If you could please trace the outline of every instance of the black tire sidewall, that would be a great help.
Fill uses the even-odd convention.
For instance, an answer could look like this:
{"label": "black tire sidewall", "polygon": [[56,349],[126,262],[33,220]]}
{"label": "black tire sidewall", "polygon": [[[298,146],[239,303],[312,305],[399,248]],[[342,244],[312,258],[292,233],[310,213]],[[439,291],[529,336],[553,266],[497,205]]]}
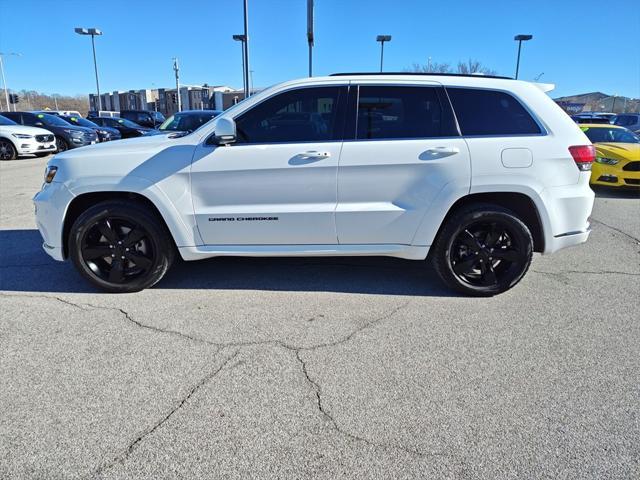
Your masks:
{"label": "black tire sidewall", "polygon": [[[100,289],[113,293],[127,293],[136,292],[152,286],[162,278],[170,266],[173,260],[173,246],[164,225],[143,206],[121,202],[103,202],[88,209],[80,215],[71,227],[68,244],[70,257],[80,274]],[[155,254],[152,267],[143,275],[123,284],[117,284],[106,281],[95,274],[87,265],[82,257],[81,247],[84,236],[87,232],[96,222],[106,217],[118,217],[128,219],[138,224],[147,231],[149,240],[152,244],[152,248]]]}
{"label": "black tire sidewall", "polygon": [[[58,136],[57,138],[56,136],[56,143],[58,148],[57,150],[58,152],[62,152],[68,150],[69,150],[69,142],[68,142],[63,138]],[[65,147],[66,148],[62,149],[60,147],[61,145]]]}
{"label": "black tire sidewall", "polygon": [[[508,210],[496,207],[463,211],[450,218],[434,244],[433,261],[437,272],[441,278],[449,287],[466,294],[476,296],[492,296],[502,293],[516,285],[526,273],[530,265],[533,254],[533,238],[527,226],[514,214]],[[515,236],[514,240],[525,249],[526,259],[520,267],[494,285],[488,286],[478,286],[467,283],[455,274],[451,260],[451,249],[456,238],[470,224],[484,221],[496,221],[507,225],[511,233]]]}

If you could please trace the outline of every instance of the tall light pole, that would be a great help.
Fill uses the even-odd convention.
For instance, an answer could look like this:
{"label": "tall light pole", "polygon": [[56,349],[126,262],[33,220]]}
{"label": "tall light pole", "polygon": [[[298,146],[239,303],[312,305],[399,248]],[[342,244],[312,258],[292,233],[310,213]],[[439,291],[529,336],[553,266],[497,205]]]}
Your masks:
{"label": "tall light pole", "polygon": [[249,50],[248,46],[249,42],[248,25],[248,0],[244,0],[243,4],[245,9],[243,10],[244,16],[244,40],[243,44],[244,50],[244,57],[245,69],[244,73],[245,85],[245,98],[249,97],[251,93],[249,86],[250,85],[249,80],[250,63],[249,60]]}
{"label": "tall light pole", "polygon": [[[7,53],[0,52],[0,70],[2,77],[3,85],[5,93],[5,98],[7,106],[7,111],[11,110],[10,106],[8,88],[6,81],[4,70],[3,61],[3,56],[21,56],[21,54],[13,52]],[[15,111],[15,105],[14,108]]]}
{"label": "tall light pole", "polygon": [[77,34],[84,35],[90,35],[91,37],[94,65],[95,76],[98,101],[98,111],[102,110],[102,102],[100,93],[97,64],[95,46],[95,36],[99,36],[103,35],[102,31],[96,28],[81,28],[79,27],[74,29]]}
{"label": "tall light pole", "polygon": [[245,35],[241,34],[236,34],[232,36],[233,40],[241,42],[242,58],[242,70],[243,86],[243,90],[246,96],[246,93],[247,89],[245,81],[246,81],[245,74],[245,55],[244,44],[246,40],[246,39]]}
{"label": "tall light pole", "polygon": [[179,58],[175,57],[173,59],[174,63],[173,64],[173,68],[175,75],[176,86],[177,96],[177,100],[178,112],[182,112],[181,103],[181,97],[179,81],[179,70],[178,59]]}
{"label": "tall light pole", "polygon": [[314,0],[307,0],[307,37],[309,53],[308,60],[308,76],[312,78],[312,54],[314,43]]}
{"label": "tall light pole", "polygon": [[516,68],[515,79],[518,79],[521,50],[522,42],[531,40],[533,37],[532,35],[524,34],[519,34],[514,37],[514,40],[518,41],[518,48],[517,61]]}
{"label": "tall light pole", "polygon": [[391,35],[379,35],[376,37],[376,41],[380,42],[381,44],[380,66],[380,72],[384,71],[383,70],[383,63],[384,47],[384,43],[387,42],[391,41],[392,38]]}

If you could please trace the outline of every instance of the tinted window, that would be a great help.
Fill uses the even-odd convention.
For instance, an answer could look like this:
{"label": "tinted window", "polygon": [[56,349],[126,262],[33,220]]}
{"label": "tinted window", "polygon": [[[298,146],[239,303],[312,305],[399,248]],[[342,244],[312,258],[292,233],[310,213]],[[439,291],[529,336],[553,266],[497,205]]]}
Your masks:
{"label": "tinted window", "polygon": [[629,130],[622,128],[592,127],[580,127],[592,143],[600,143],[604,142],[619,143],[640,143],[640,138]]}
{"label": "tinted window", "polygon": [[622,126],[631,125],[637,122],[634,116],[628,115],[621,115],[623,116],[619,116],[614,120],[614,124]]}
{"label": "tinted window", "polygon": [[541,129],[519,101],[509,94],[504,92],[480,89],[448,88],[448,92],[463,135],[510,135],[537,134],[541,133]]}
{"label": "tinted window", "polygon": [[4,116],[0,115],[0,125],[4,126],[13,125],[17,125],[17,123],[10,119]]}
{"label": "tinted window", "polygon": [[25,124],[30,125],[35,125],[35,123],[40,122],[47,126],[67,127],[69,126],[68,122],[62,120],[59,116],[47,114],[37,113],[39,114],[31,114],[23,116],[25,120]]}
{"label": "tinted window", "polygon": [[437,88],[431,87],[361,86],[359,89],[356,134],[356,139],[388,139],[440,137],[457,135],[449,109],[444,110]]}
{"label": "tinted window", "polygon": [[320,87],[293,90],[279,94],[263,102],[236,118],[238,143],[264,143],[322,141],[340,139],[341,133],[338,124],[338,99],[343,88],[339,87]]}

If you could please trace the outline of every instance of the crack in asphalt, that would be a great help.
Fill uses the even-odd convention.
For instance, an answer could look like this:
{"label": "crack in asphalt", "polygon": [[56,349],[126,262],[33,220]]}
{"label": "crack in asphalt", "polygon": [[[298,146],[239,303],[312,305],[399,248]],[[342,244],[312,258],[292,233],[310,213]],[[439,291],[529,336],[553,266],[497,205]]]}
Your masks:
{"label": "crack in asphalt", "polygon": [[632,240],[638,244],[640,244],[640,238],[638,238],[618,228],[601,221],[591,217],[591,222],[602,225],[623,235],[627,237]]}
{"label": "crack in asphalt", "polygon": [[532,269],[530,271],[541,274],[554,275],[561,276],[565,274],[581,274],[604,275],[608,274],[619,275],[636,276],[640,276],[640,273],[627,272],[617,271],[592,271],[570,270],[559,272],[544,271]]}
{"label": "crack in asphalt", "polygon": [[172,417],[175,413],[183,407],[186,403],[197,391],[221,372],[238,354],[240,350],[236,350],[233,354],[227,357],[218,368],[214,370],[205,376],[188,390],[187,394],[164,416],[150,428],[144,431],[139,435],[127,446],[123,452],[108,462],[98,467],[92,474],[92,476],[99,475],[117,464],[125,461],[135,449],[145,438],[153,433]]}

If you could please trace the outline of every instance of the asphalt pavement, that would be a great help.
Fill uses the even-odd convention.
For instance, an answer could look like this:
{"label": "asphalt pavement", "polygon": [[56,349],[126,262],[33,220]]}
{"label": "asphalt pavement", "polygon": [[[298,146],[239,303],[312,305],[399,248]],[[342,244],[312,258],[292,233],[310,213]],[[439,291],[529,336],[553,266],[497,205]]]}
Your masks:
{"label": "asphalt pavement", "polygon": [[486,299],[460,297],[444,288],[424,263],[382,258],[264,259],[224,258],[176,265],[156,287],[136,294],[112,295],[95,291],[66,263],[54,262],[42,251],[30,199],[40,187],[46,159],[23,159],[0,164],[0,479],[294,478],[299,479],[408,478],[500,479],[505,478],[640,479],[640,197],[635,193],[599,190],[592,219],[593,232],[587,244],[548,256],[535,255],[531,270],[517,287],[502,295]]}

